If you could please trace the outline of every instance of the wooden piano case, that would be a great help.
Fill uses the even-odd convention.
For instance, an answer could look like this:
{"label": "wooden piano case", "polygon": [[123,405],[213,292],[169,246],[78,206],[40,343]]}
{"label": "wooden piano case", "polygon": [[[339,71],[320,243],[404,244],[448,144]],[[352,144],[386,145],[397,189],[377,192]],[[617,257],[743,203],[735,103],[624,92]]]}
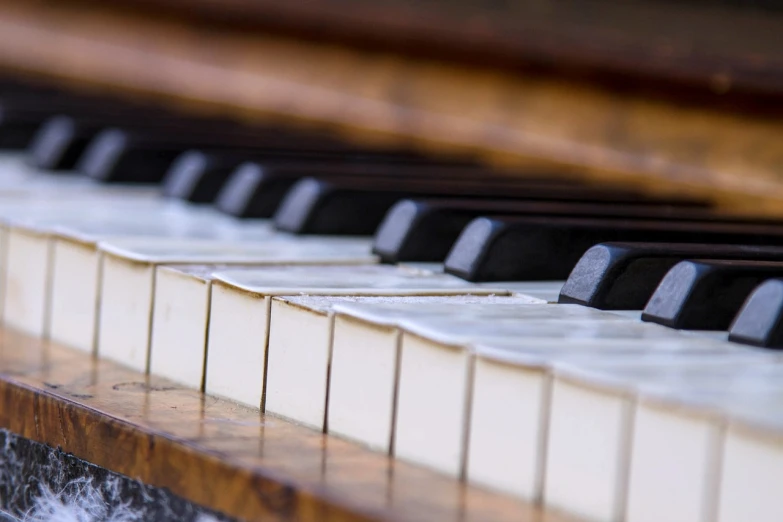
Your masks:
{"label": "wooden piano case", "polygon": [[[104,90],[157,99],[197,112],[320,128],[358,142],[397,142],[436,153],[469,152],[490,163],[614,183],[641,186],[653,192],[685,191],[711,198],[727,210],[775,214],[783,213],[783,13],[774,3],[560,0],[491,2],[314,0],[309,2],[231,0],[1,1],[0,6],[0,69],[88,90]],[[0,425],[6,437],[20,436],[163,490],[176,497],[235,518],[273,520],[397,520],[566,522],[566,517],[369,452],[361,447],[65,349],[3,330],[0,334]]]}

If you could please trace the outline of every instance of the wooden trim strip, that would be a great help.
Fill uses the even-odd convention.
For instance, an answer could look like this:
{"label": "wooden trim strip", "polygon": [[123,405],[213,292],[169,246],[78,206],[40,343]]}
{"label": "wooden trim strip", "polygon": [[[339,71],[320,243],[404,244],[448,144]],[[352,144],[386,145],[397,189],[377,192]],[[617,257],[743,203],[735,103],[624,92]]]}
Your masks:
{"label": "wooden trim strip", "polygon": [[0,330],[0,426],[24,437],[55,447],[95,464],[154,486],[163,487],[190,501],[237,518],[250,520],[345,521],[398,520],[554,522],[575,522],[566,516],[551,514],[512,498],[464,485],[430,471],[402,463],[355,445],[253,410],[120,367],[84,354],[6,330]]}
{"label": "wooden trim strip", "polygon": [[492,163],[574,173],[598,181],[613,180],[643,186],[653,191],[688,191],[714,198],[727,208],[769,214],[783,213],[783,121],[775,117],[718,111],[707,108],[655,101],[631,92],[611,92],[589,85],[548,77],[535,77],[421,60],[330,45],[315,45],[285,38],[207,30],[186,24],[114,13],[98,8],[85,13],[62,6],[0,1],[0,66],[148,96],[162,97],[172,102],[249,119],[271,119],[329,128],[359,141],[392,140],[435,150],[476,152]]}

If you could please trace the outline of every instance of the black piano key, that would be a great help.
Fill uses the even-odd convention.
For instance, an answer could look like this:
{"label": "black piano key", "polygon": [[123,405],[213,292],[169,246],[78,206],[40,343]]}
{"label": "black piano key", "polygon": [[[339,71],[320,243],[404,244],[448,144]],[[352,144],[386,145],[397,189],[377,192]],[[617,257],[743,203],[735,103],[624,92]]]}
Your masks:
{"label": "black piano key", "polygon": [[236,157],[229,157],[198,150],[191,150],[183,153],[172,163],[162,182],[162,195],[169,198],[178,199],[194,203],[210,203],[214,201],[231,174],[243,160]]}
{"label": "black piano key", "polygon": [[743,303],[754,288],[766,279],[783,276],[783,263],[774,262],[714,260],[695,260],[678,262],[663,278],[642,313],[642,320],[680,329],[699,330],[727,330]]}
{"label": "black piano key", "polygon": [[187,129],[187,123],[183,121],[142,128],[135,126],[129,129],[117,128],[107,128],[100,131],[89,144],[77,163],[77,169],[87,176],[103,182],[138,183],[160,183],[178,156],[189,149],[207,147],[245,150],[253,144],[253,136],[239,132],[232,134],[229,129],[216,124],[211,133],[201,129]]}
{"label": "black piano key", "polygon": [[[396,203],[389,211],[380,225],[374,239],[373,252],[380,256],[382,262],[395,263],[404,261],[433,262],[443,261],[464,227],[474,218],[501,214],[512,215],[586,217],[621,217],[687,221],[705,221],[747,223],[765,223],[757,219],[719,214],[710,209],[686,207],[656,203],[654,199],[642,204],[565,202],[491,199],[457,199],[437,198],[431,199],[404,200]],[[783,223],[769,219],[768,223]]]}
{"label": "black piano key", "polygon": [[156,183],[160,182],[176,157],[184,151],[182,146],[167,144],[159,146],[145,146],[135,141],[134,137],[125,131],[117,128],[104,129],[92,140],[78,162],[77,169],[85,175],[96,180],[107,182],[130,183]]}
{"label": "black piano key", "polygon": [[27,154],[27,160],[30,165],[37,168],[57,171],[61,171],[73,169],[90,141],[100,129],[97,125],[82,125],[70,116],[60,115],[48,119],[38,130],[28,147]]}
{"label": "black piano key", "polygon": [[37,168],[57,171],[73,169],[88,145],[97,134],[108,127],[119,123],[156,129],[179,117],[166,111],[154,110],[149,107],[126,103],[99,105],[80,111],[78,116],[61,114],[49,118],[40,126],[28,147],[28,163]]}
{"label": "black piano key", "polygon": [[783,226],[700,222],[684,222],[620,219],[525,218],[515,217],[479,218],[471,222],[463,231],[445,261],[445,271],[470,281],[553,280],[566,279],[582,255],[591,247],[599,243],[628,241],[727,244],[783,245]]}
{"label": "black piano key", "polygon": [[396,203],[385,215],[376,232],[373,244],[373,253],[380,256],[381,261],[387,263],[396,263],[404,261],[435,262],[442,261],[462,230],[476,215],[474,211],[445,210],[436,203],[420,200],[405,199]]}
{"label": "black piano key", "polygon": [[397,201],[410,196],[410,192],[388,191],[358,191],[338,186],[328,181],[309,178],[298,181],[285,196],[274,216],[275,227],[283,231],[301,234],[368,235],[373,233],[389,208]]}
{"label": "black piano key", "polygon": [[[28,149],[44,124],[51,118],[59,115],[75,113],[96,116],[116,112],[119,108],[128,113],[138,113],[142,106],[95,96],[88,96],[60,91],[40,91],[35,89],[28,93],[16,93],[6,96],[0,95],[0,146],[5,148]],[[158,110],[154,113],[156,118],[162,118],[167,112]]]}
{"label": "black piano key", "polygon": [[256,162],[246,162],[236,168],[232,173],[217,195],[214,204],[219,211],[232,216],[242,218],[268,218],[272,217],[285,195],[291,187],[300,178],[292,177],[280,177],[270,173],[268,168]]}
{"label": "black piano key", "polygon": [[734,320],[729,330],[729,341],[755,346],[778,349],[783,349],[783,279],[771,279],[762,283],[750,294]]}
{"label": "black piano key", "polygon": [[580,258],[563,287],[559,299],[560,303],[580,304],[604,310],[642,310],[647,303],[661,280],[674,265],[683,260],[696,258],[701,259],[769,261],[783,261],[783,247],[742,245],[677,244],[666,243],[608,243],[593,246]]}

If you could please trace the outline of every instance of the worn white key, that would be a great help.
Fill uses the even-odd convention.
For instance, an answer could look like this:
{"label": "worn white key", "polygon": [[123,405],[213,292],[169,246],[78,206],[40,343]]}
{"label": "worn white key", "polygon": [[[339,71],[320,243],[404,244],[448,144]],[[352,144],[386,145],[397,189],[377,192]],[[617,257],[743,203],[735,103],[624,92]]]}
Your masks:
{"label": "worn white key", "polygon": [[292,267],[251,271],[228,271],[216,274],[217,284],[213,284],[207,364],[206,391],[254,406],[261,405],[265,374],[273,379],[270,386],[274,387],[276,356],[273,350],[268,353],[269,367],[266,371],[268,321],[272,297],[291,295],[377,296],[491,294],[502,294],[504,290],[479,287],[449,275],[377,265],[350,267]]}
{"label": "worn white key", "polygon": [[304,264],[325,263],[348,264],[375,263],[377,258],[369,254],[368,240],[341,238],[305,238],[293,236],[274,236],[277,238],[257,241],[233,242],[184,238],[133,238],[99,242],[98,249],[103,253],[100,271],[100,305],[97,336],[98,354],[141,371],[147,370],[157,266],[177,264]]}

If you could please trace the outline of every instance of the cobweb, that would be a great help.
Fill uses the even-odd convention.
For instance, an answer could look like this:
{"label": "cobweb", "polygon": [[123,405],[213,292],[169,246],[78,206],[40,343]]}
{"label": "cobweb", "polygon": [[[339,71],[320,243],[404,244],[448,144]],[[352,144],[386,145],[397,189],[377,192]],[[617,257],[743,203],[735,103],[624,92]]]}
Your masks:
{"label": "cobweb", "polygon": [[[39,485],[39,493],[35,499],[33,507],[22,516],[22,522],[131,522],[148,520],[146,511],[131,507],[130,502],[120,499],[119,479],[109,477],[101,487],[95,487],[93,478],[71,480],[63,490],[54,493],[48,486]],[[219,522],[216,518],[201,513],[194,522]],[[108,499],[105,492],[109,492]]]}
{"label": "cobweb", "polygon": [[0,508],[23,522],[128,522],[164,520],[195,522],[219,522],[227,519],[215,516],[196,506],[176,498],[165,490],[146,485],[136,480],[115,474],[55,449],[19,437],[0,428]]}

